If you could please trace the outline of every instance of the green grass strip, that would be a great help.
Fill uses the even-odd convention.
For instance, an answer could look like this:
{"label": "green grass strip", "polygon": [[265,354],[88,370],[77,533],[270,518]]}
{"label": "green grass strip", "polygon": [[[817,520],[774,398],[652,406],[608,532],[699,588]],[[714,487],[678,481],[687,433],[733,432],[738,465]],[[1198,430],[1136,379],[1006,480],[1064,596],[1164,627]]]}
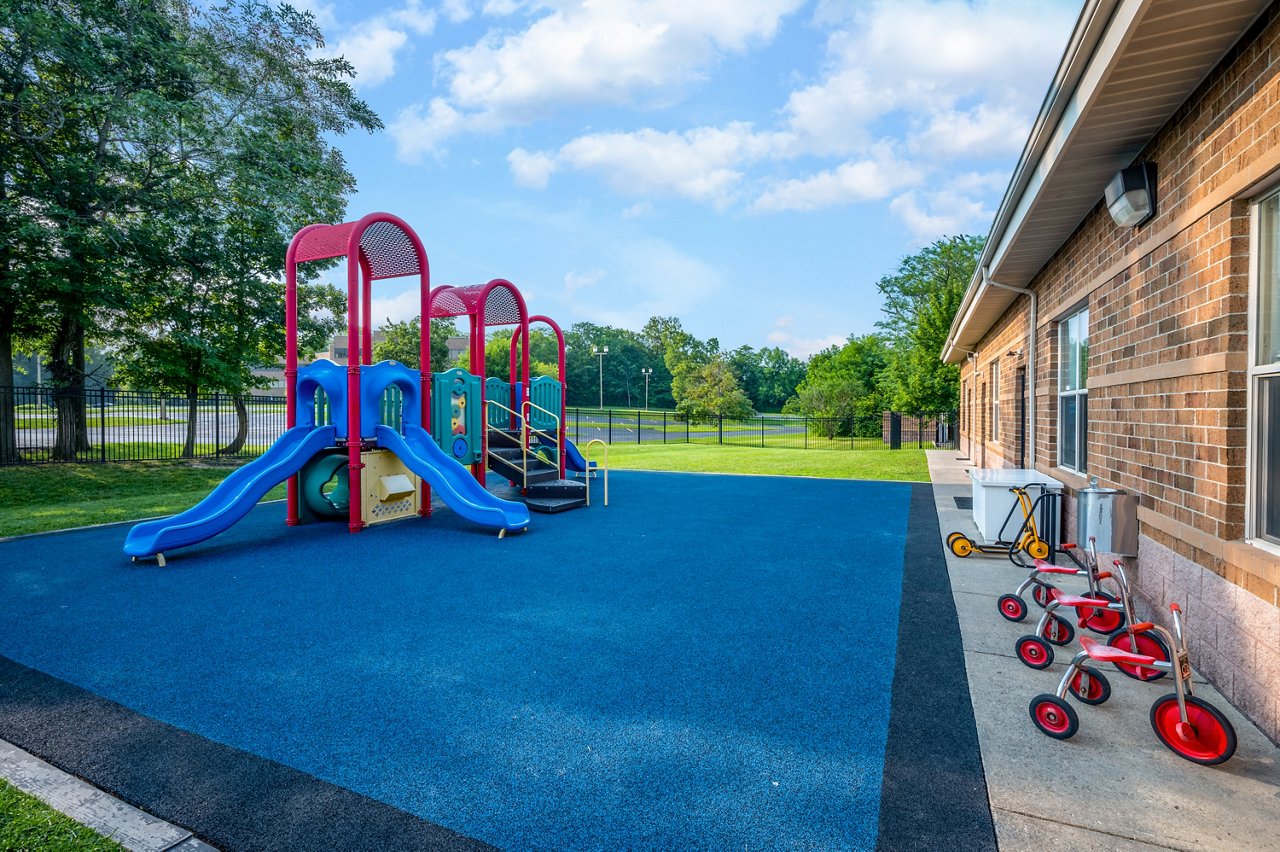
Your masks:
{"label": "green grass strip", "polygon": [[37,799],[0,780],[0,849],[9,852],[120,852],[124,847],[65,816]]}

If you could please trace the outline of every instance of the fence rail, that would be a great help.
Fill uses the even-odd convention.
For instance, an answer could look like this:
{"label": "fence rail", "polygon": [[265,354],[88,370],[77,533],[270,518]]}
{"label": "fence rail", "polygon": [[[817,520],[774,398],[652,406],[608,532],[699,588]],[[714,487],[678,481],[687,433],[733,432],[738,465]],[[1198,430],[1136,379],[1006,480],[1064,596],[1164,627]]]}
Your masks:
{"label": "fence rail", "polygon": [[[0,464],[51,462],[55,461],[108,462],[193,458],[245,459],[261,455],[286,429],[284,396],[235,396],[202,393],[192,406],[186,398],[152,392],[103,389],[57,392],[47,387],[0,388],[0,426],[6,426],[5,403],[11,399],[16,455],[7,458],[0,452]],[[692,423],[671,411],[568,409],[564,421],[569,438],[581,446],[596,438],[611,444],[687,443],[770,448],[856,450],[905,447],[956,448],[957,414],[901,415],[886,413],[879,434],[867,435],[877,424],[851,418],[823,418],[765,414],[747,418],[716,418]],[[58,413],[80,407],[85,411],[84,428],[74,454],[56,452]]]}

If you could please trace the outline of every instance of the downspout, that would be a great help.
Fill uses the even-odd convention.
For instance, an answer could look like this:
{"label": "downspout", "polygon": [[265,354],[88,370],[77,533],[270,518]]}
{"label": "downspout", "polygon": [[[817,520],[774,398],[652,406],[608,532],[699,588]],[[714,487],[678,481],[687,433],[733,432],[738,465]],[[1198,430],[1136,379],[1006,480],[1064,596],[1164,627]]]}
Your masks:
{"label": "downspout", "polygon": [[1037,442],[1036,438],[1037,406],[1036,389],[1036,372],[1038,304],[1038,294],[1030,289],[1001,283],[991,278],[988,266],[982,266],[982,282],[989,286],[1025,295],[1030,298],[1030,311],[1028,341],[1028,370],[1027,393],[1030,399],[1027,427],[1029,438],[1029,467],[1035,470]]}

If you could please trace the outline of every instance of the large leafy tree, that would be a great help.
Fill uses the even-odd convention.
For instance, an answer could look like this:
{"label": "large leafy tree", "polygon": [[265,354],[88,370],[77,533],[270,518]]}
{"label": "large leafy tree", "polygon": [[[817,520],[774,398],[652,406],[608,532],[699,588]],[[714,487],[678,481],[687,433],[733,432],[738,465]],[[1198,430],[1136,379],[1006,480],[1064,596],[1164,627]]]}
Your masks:
{"label": "large leafy tree", "polygon": [[894,274],[881,278],[876,286],[884,298],[884,319],[876,324],[885,332],[891,347],[891,353],[882,384],[892,409],[909,412],[934,412],[952,410],[958,406],[959,367],[942,363],[939,358],[951,324],[975,271],[984,241],[981,237],[961,235],[940,240],[902,261]]}
{"label": "large leafy tree", "polygon": [[785,403],[795,392],[797,387],[805,375],[805,364],[780,348],[768,347],[756,350],[749,346],[742,346],[727,355],[726,361],[735,374],[741,387],[757,409],[765,411],[779,411]]}
{"label": "large leafy tree", "polygon": [[890,356],[889,348],[881,335],[872,334],[850,338],[843,346],[832,346],[814,355],[809,361],[806,375],[787,404],[786,411],[805,415],[814,419],[811,423],[812,430],[829,438],[853,435],[868,437],[880,435],[882,414],[888,404],[880,384]]}
{"label": "large leafy tree", "polygon": [[[195,274],[207,286],[237,278],[248,288],[264,264],[253,240],[274,229],[277,245],[319,210],[334,210],[351,179],[326,139],[354,127],[377,128],[378,119],[350,88],[351,66],[343,60],[313,57],[323,40],[311,17],[286,6],[272,7],[250,0],[204,8],[182,0],[98,0],[94,2],[3,0],[11,27],[0,31],[0,63],[14,82],[1,147],[14,146],[12,177],[23,203],[16,214],[25,228],[44,228],[53,247],[42,266],[40,304],[50,319],[44,335],[51,377],[57,389],[58,423],[55,457],[70,458],[86,444],[79,396],[86,340],[127,328],[135,316],[152,329],[165,328],[162,305]],[[316,184],[306,199],[269,197],[292,179],[306,184],[316,163],[335,197],[319,204]],[[259,206],[274,228],[263,228],[250,210],[237,223],[220,216],[237,204]],[[192,265],[198,246],[224,255]],[[242,352],[260,352],[263,340],[246,339]],[[242,308],[258,301],[247,291],[237,302]]]}
{"label": "large leafy tree", "polygon": [[719,417],[740,419],[752,416],[753,412],[750,401],[740,386],[734,372],[724,359],[717,357],[699,366],[689,368],[686,391],[677,403],[677,411],[690,422],[706,422]]}
{"label": "large leafy tree", "polygon": [[[420,315],[408,321],[386,321],[380,329],[385,339],[374,343],[372,355],[375,361],[396,360],[414,369],[420,369]],[[441,372],[456,365],[449,363],[447,338],[458,335],[455,320],[435,318],[430,320],[430,347],[431,367],[434,372]]]}

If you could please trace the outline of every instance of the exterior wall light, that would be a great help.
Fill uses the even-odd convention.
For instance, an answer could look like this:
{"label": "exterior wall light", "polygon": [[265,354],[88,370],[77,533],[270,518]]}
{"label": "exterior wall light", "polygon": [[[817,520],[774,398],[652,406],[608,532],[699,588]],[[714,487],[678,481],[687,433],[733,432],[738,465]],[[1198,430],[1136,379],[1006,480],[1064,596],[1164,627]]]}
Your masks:
{"label": "exterior wall light", "polygon": [[1152,161],[1124,168],[1114,176],[1105,189],[1105,195],[1108,212],[1119,227],[1137,227],[1149,221],[1155,214],[1156,165]]}

